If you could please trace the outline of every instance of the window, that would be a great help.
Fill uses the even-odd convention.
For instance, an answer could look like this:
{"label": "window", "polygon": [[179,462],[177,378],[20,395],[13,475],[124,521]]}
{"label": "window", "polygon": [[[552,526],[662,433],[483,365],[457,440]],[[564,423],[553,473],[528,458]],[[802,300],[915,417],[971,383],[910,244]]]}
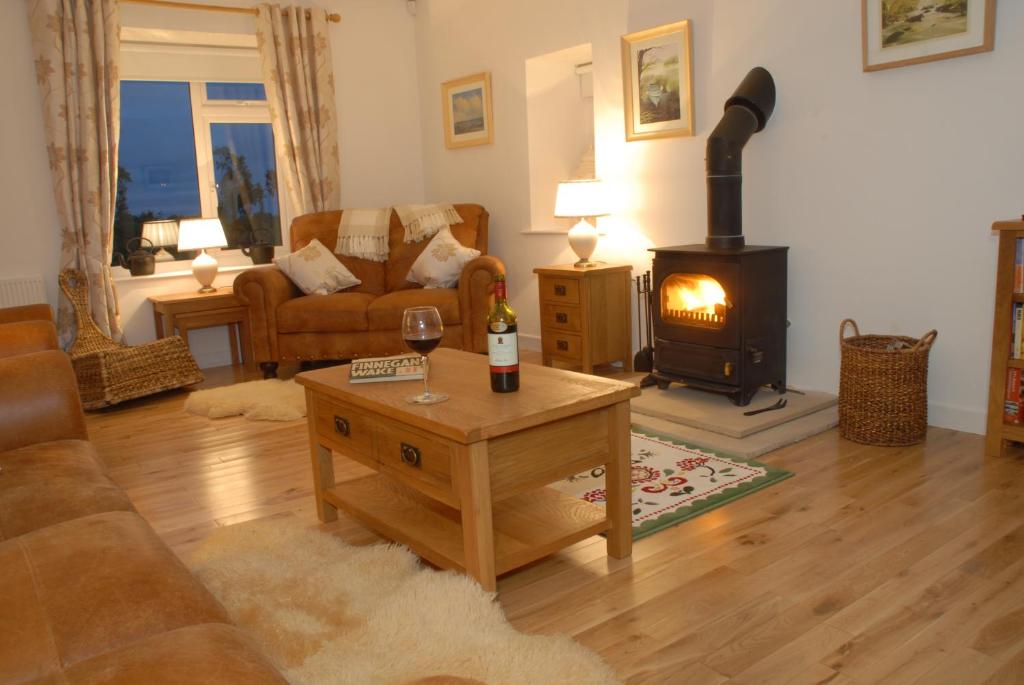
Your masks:
{"label": "window", "polygon": [[129,240],[141,235],[143,222],[152,219],[198,216],[201,212],[192,115],[188,83],[123,81],[121,85],[121,125],[114,232],[114,252],[124,252]]}
{"label": "window", "polygon": [[212,101],[266,101],[266,92],[262,83],[234,83],[208,82],[206,86],[206,99]]}
{"label": "window", "polygon": [[[230,250],[259,241],[282,245],[280,204],[273,134],[262,83],[121,81],[121,131],[114,239],[114,253],[126,251],[126,242],[142,234],[142,225],[146,220],[203,216],[220,216]],[[177,254],[174,245],[166,247],[178,259],[192,259],[192,253]]]}

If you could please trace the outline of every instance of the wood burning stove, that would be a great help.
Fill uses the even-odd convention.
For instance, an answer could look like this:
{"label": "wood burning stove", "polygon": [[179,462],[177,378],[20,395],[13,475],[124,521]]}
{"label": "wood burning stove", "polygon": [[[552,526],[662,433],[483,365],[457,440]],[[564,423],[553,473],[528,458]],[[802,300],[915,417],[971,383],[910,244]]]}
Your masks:
{"label": "wood burning stove", "polygon": [[663,388],[672,381],[727,394],[737,405],[746,406],[761,385],[770,385],[782,393],[785,389],[787,247],[746,246],[738,250],[689,245],[654,249],[652,286],[655,378]]}
{"label": "wood burning stove", "polygon": [[708,234],[705,244],[655,248],[650,314],[653,320],[654,364],[651,379],[664,389],[671,381],[727,394],[734,403],[745,407],[761,385],[769,385],[781,393],[786,389],[786,359],[787,247],[746,246],[742,231],[741,208],[741,149],[752,134],[763,129],[774,108],[775,90],[771,74],[758,66],[747,75],[725,106],[725,114],[707,142]]}

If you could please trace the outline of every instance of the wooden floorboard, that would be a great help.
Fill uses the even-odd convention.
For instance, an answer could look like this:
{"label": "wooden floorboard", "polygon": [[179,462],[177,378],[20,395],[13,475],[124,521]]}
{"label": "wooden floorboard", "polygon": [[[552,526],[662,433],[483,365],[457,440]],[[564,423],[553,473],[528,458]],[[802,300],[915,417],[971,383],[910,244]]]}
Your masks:
{"label": "wooden floorboard", "polygon": [[[907,448],[876,448],[844,441],[835,429],[758,458],[797,476],[635,543],[632,560],[608,559],[602,538],[590,538],[498,580],[499,599],[513,625],[526,632],[567,633],[603,656],[627,683],[1017,683],[1024,682],[1024,457],[1018,450],[999,460],[983,457],[983,437],[932,427],[924,444]],[[214,528],[259,518],[289,515],[316,522],[305,424],[250,422],[238,417],[213,421],[182,412],[186,392],[173,392],[88,415],[89,431],[113,478],[126,489],[139,511],[178,554],[185,556]],[[352,544],[370,544],[381,540],[343,513],[330,530]],[[206,387],[253,378],[237,367],[208,370]],[[364,468],[338,458],[338,479],[366,474]]]}

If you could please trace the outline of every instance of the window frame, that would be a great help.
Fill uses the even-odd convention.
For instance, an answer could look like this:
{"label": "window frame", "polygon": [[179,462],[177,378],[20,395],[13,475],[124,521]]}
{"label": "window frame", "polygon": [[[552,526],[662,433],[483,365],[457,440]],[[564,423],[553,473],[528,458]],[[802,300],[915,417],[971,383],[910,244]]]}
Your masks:
{"label": "window frame", "polygon": [[[271,124],[269,105],[266,101],[234,100],[209,100],[206,96],[205,80],[189,82],[193,116],[193,128],[196,148],[197,174],[199,181],[200,203],[203,216],[217,216],[217,187],[213,159],[210,127],[214,124]],[[289,213],[285,189],[279,185],[277,189],[281,228],[281,246],[275,246],[275,255],[289,253],[291,217]],[[241,255],[243,261],[247,259],[238,248],[222,248],[222,253],[226,259],[233,255]],[[275,136],[275,163],[280,170],[282,160],[279,155]],[[200,145],[203,152],[201,156]]]}
{"label": "window frame", "polygon": [[[205,80],[196,80],[181,73],[193,58],[202,58],[206,66],[219,53],[234,58],[242,57],[257,66],[245,69],[251,74],[258,74],[258,58],[255,36],[247,33],[219,33],[131,27],[121,27],[122,53],[168,55],[177,66],[158,74],[150,72],[158,67],[134,59],[121,80],[188,83],[190,97],[200,205],[203,216],[217,216],[217,201],[210,129],[212,123],[271,123],[268,101],[259,100],[208,100],[205,83],[212,82],[267,84],[260,78],[243,76],[236,71],[221,74],[204,72]],[[293,217],[285,186],[280,183],[277,189],[281,226],[281,246],[275,246],[275,255],[279,256],[290,253],[290,228]],[[237,248],[221,248],[214,251],[222,267],[252,267],[251,260]],[[156,263],[156,275],[180,272],[188,267],[187,259]],[[274,153],[279,175],[284,163],[275,137]]]}

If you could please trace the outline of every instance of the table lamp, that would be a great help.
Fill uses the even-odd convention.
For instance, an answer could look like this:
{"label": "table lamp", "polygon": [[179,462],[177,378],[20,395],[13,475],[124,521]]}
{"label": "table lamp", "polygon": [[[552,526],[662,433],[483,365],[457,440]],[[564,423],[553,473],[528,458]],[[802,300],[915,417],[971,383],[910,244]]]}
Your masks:
{"label": "table lamp", "polygon": [[159,248],[154,257],[157,262],[170,261],[174,260],[174,256],[165,249],[166,246],[177,245],[178,239],[178,221],[174,219],[147,221],[143,223],[142,238],[151,242],[153,246]]}
{"label": "table lamp", "polygon": [[192,261],[192,273],[201,285],[199,292],[204,293],[215,292],[211,284],[215,278],[218,270],[218,264],[214,257],[206,253],[206,248],[223,247],[227,246],[227,242],[221,222],[218,218],[183,219],[179,225],[178,250],[200,250],[200,254]]}
{"label": "table lamp", "polygon": [[602,181],[596,179],[561,181],[557,188],[554,216],[560,218],[579,218],[578,222],[568,233],[569,244],[580,260],[573,265],[578,268],[596,267],[597,263],[589,260],[596,247],[599,237],[596,226],[587,221],[587,217],[595,217],[609,214],[607,188]]}

